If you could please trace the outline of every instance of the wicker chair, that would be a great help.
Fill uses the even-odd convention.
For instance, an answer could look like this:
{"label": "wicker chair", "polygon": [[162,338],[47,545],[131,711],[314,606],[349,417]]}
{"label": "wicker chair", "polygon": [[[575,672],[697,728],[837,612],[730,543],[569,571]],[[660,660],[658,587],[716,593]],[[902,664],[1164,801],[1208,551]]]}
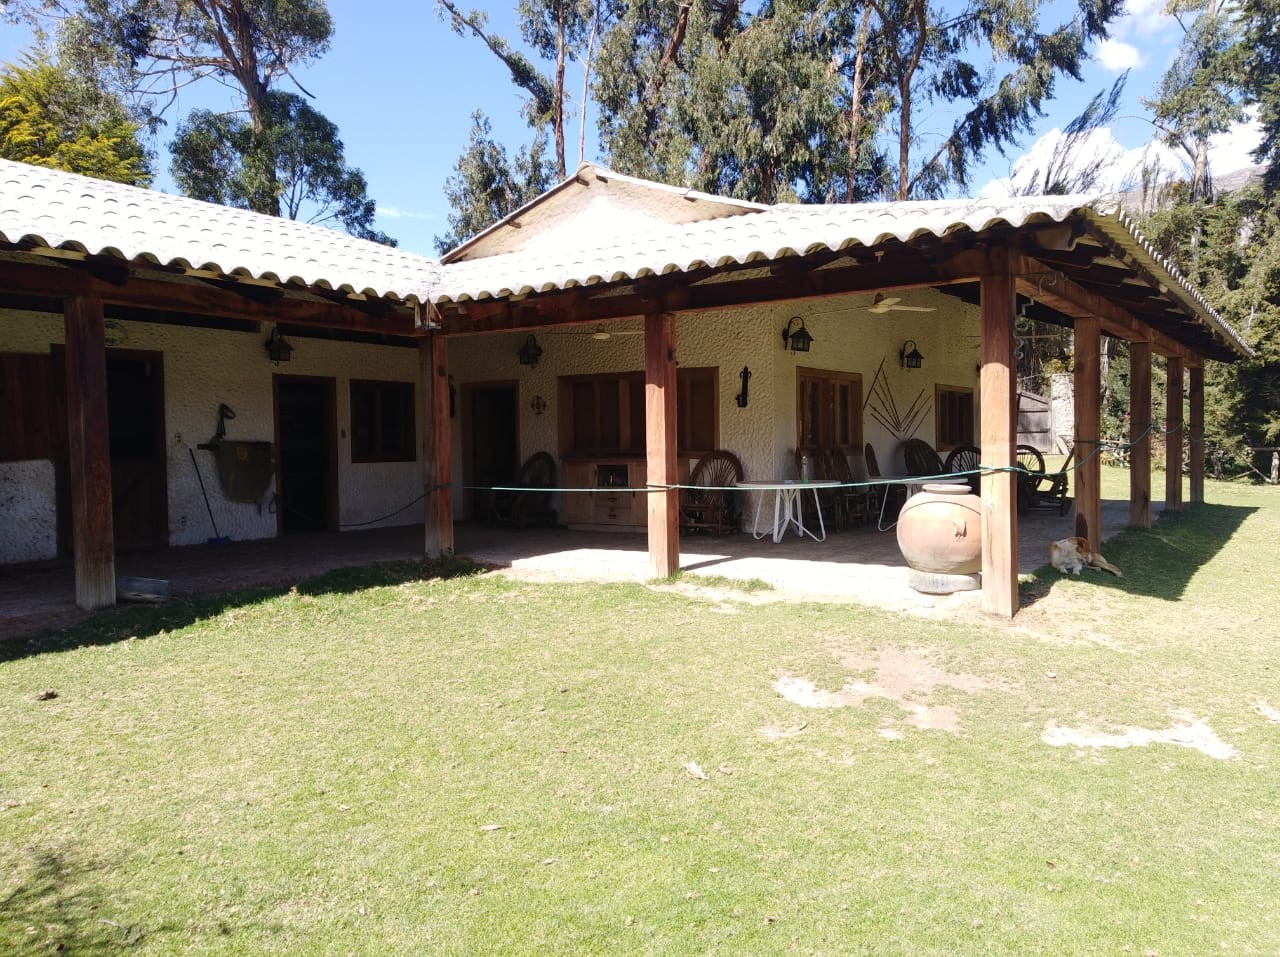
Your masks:
{"label": "wicker chair", "polygon": [[736,533],[741,529],[741,512],[736,484],[744,479],[743,467],[737,457],[730,452],[718,450],[701,457],[691,474],[688,488],[682,490],[680,505],[680,532],[705,532],[717,535]]}
{"label": "wicker chair", "polygon": [[556,525],[557,513],[551,505],[552,490],[556,487],[556,465],[554,460],[547,452],[538,452],[531,456],[521,467],[514,484],[516,488],[525,491],[494,490],[489,493],[489,517],[491,521],[512,524],[522,529],[532,522],[539,522],[551,525]]}

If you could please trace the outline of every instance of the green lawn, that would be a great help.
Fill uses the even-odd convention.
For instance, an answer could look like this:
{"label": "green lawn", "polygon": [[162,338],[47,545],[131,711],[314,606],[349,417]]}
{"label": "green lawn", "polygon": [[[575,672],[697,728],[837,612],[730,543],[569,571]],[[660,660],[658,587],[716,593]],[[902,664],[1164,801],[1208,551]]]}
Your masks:
{"label": "green lawn", "polygon": [[[719,585],[695,598],[669,587],[541,585],[413,565],[333,575],[295,590],[104,614],[69,632],[0,647],[0,953],[443,954],[1275,954],[1280,952],[1280,579],[1280,490],[1209,483],[1210,503],[1108,544],[1105,554],[1127,577],[1041,575],[1024,584],[1025,610],[1014,620],[931,621],[855,607],[792,603]],[[1121,734],[1131,728],[1171,738],[1128,748],[1050,745],[1045,735]],[[838,707],[804,708],[774,688],[781,677],[828,697]],[[1207,738],[1236,756],[1223,758],[1184,745]]]}

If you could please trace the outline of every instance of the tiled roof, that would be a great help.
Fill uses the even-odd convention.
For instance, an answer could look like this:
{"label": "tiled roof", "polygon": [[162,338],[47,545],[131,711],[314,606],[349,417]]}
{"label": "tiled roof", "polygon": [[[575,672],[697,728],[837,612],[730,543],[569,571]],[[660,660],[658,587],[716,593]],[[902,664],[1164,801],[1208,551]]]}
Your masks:
{"label": "tiled roof", "polygon": [[1004,223],[1016,228],[1030,222],[1061,222],[1091,201],[1080,197],[1040,197],[1029,199],[902,202],[834,205],[778,205],[754,214],[665,227],[630,235],[598,236],[593,244],[562,248],[546,245],[526,251],[445,265],[433,298],[440,302],[503,297],[724,265],[762,262],[824,250],[838,251],[856,245],[871,247],[887,240],[909,241],[922,235],[945,236],[960,229],[978,230]]}
{"label": "tiled roof", "polygon": [[380,297],[426,301],[439,265],[432,259],[360,239],[322,227],[30,165],[0,159],[0,238],[12,244],[66,249],[219,274],[348,291]]}
{"label": "tiled roof", "polygon": [[1144,239],[1113,198],[1077,195],[826,205],[780,204],[752,214],[671,226],[659,226],[641,233],[595,236],[592,243],[561,246],[549,243],[518,252],[444,265],[432,297],[438,303],[499,298],[628,280],[702,268],[770,261],[827,250],[840,251],[855,246],[872,247],[888,241],[909,242],[921,237],[945,237],[957,232],[1082,220],[1093,224],[1151,275],[1153,283],[1170,288],[1187,309],[1243,356],[1251,352],[1237,332],[1228,325],[1188,281]]}

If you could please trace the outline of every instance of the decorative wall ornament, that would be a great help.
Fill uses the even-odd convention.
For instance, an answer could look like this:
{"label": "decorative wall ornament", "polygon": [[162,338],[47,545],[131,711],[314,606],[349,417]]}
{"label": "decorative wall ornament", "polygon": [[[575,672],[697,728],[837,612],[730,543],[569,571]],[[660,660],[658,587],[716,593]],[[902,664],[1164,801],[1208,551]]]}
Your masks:
{"label": "decorative wall ornament", "polygon": [[905,411],[900,410],[889,381],[884,371],[885,360],[883,358],[870,386],[864,406],[878,423],[900,441],[912,437],[919,429],[932,408],[932,402],[928,397],[926,390],[922,388]]}

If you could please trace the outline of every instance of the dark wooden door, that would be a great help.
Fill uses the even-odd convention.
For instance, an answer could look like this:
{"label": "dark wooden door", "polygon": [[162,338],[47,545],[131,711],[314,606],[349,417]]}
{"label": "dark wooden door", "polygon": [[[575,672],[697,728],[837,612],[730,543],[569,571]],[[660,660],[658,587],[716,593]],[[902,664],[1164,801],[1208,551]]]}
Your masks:
{"label": "dark wooden door", "polygon": [[[161,353],[126,350],[107,350],[107,395],[114,539],[118,551],[163,547],[168,543],[163,362]],[[63,438],[56,465],[58,504],[59,550],[64,554],[71,554],[73,542],[69,492],[69,471]],[[66,419],[64,352],[57,351],[54,358],[54,394],[60,423]]]}
{"label": "dark wooden door", "polygon": [[282,534],[337,530],[336,386],[333,379],[276,375],[275,380],[278,526]]}
{"label": "dark wooden door", "polygon": [[474,385],[468,391],[466,405],[469,411],[470,426],[469,433],[468,485],[478,487],[471,494],[471,515],[476,518],[485,518],[489,494],[485,489],[495,486],[512,485],[519,469],[518,444],[517,386],[504,384]]}

